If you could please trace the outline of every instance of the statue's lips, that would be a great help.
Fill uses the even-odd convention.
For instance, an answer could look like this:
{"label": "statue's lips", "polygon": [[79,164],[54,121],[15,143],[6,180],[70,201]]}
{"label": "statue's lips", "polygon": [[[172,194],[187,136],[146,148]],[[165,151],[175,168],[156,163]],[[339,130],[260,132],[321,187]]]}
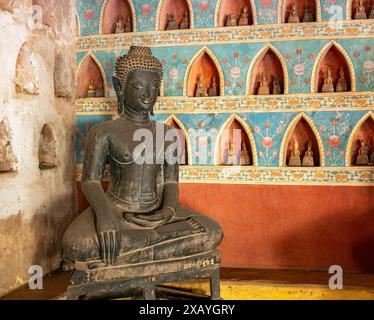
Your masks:
{"label": "statue's lips", "polygon": [[142,103],[148,105],[148,104],[152,104],[155,103],[155,100],[141,100]]}

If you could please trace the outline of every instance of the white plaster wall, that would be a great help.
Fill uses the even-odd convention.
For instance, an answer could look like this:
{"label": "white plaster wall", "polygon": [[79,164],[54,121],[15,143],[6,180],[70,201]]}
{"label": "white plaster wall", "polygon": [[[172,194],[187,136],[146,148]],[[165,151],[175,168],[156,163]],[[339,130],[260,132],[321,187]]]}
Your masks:
{"label": "white plaster wall", "polygon": [[[75,1],[67,0],[50,1],[54,2],[55,17],[60,26],[46,27],[40,30],[31,29],[27,23],[28,12],[24,16],[0,10],[0,121],[7,118],[12,136],[12,148],[17,160],[16,173],[0,173],[0,297],[28,280],[28,268],[32,265],[42,265],[45,274],[57,268],[60,262],[60,241],[64,230],[76,212],[74,179],[75,145],[74,141],[75,131],[74,97],[75,93]],[[16,93],[14,83],[17,57],[22,45],[27,42],[37,61],[36,71],[40,78],[39,95]],[[39,170],[38,152],[39,136],[44,124],[49,124],[53,131],[56,142],[57,168],[46,170]],[[59,73],[57,88],[62,87],[66,97],[55,97],[54,72]],[[67,65],[55,66],[56,54],[68,55],[61,60],[71,62]],[[22,3],[25,7],[30,6],[30,1],[26,0]]]}

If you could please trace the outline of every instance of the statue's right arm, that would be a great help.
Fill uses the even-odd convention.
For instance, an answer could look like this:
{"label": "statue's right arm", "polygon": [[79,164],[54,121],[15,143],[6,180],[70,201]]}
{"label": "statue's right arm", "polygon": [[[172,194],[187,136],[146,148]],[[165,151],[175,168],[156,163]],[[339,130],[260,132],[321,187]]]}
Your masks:
{"label": "statue's right arm", "polygon": [[82,190],[91,206],[96,218],[96,227],[100,244],[101,254],[104,262],[112,264],[118,256],[120,248],[120,242],[118,226],[113,211],[113,207],[102,186],[101,181],[108,154],[108,139],[101,125],[94,127],[89,131],[85,148],[85,155],[82,176]]}

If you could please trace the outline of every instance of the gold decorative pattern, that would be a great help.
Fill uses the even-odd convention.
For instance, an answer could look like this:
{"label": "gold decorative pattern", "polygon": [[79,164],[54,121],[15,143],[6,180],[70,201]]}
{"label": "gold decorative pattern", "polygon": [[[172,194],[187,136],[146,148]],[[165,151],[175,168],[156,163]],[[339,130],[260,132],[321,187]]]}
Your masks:
{"label": "gold decorative pattern", "polygon": [[102,66],[100,62],[96,57],[90,50],[81,60],[79,64],[77,69],[76,74],[77,79],[78,79],[79,73],[82,66],[85,61],[88,57],[91,57],[95,62],[99,68],[101,75],[103,79],[104,95],[106,97],[108,96],[109,92],[108,86],[108,82],[105,71]]}
{"label": "gold decorative pattern", "polygon": [[280,149],[279,160],[279,167],[286,166],[287,150],[289,137],[293,130],[301,119],[304,119],[308,123],[314,134],[316,138],[318,144],[320,163],[320,167],[325,167],[325,154],[322,140],[318,131],[313,121],[303,112],[295,117],[291,122],[286,131],[283,137]]}
{"label": "gold decorative pattern", "polygon": [[[162,7],[163,7],[165,0],[160,0],[158,6],[156,16],[156,25],[155,29],[158,31],[162,31],[164,30],[160,30],[160,23]],[[191,2],[191,0],[186,0],[189,9],[190,27],[189,29],[194,29],[194,15],[193,6]]]}
{"label": "gold decorative pattern", "polygon": [[168,124],[173,120],[177,123],[181,130],[183,134],[186,141],[187,147],[187,154],[188,164],[192,164],[192,154],[190,137],[184,125],[175,115],[171,115],[164,121],[167,125]]}
{"label": "gold decorative pattern", "polygon": [[[285,0],[279,0],[278,3],[278,23],[286,23],[285,18],[285,10],[284,6]],[[321,7],[320,0],[315,0],[316,6],[316,20],[317,22],[321,22],[322,18],[321,17]],[[299,25],[294,23],[290,25]],[[312,21],[311,23],[313,23]]]}
{"label": "gold decorative pattern", "polygon": [[[218,0],[216,4],[215,14],[214,23],[215,28],[219,28],[219,15],[221,7],[222,1],[223,0]],[[254,1],[255,0],[250,0],[252,16],[253,25],[257,25],[257,12],[256,5]],[[241,25],[240,28],[242,27]]]}
{"label": "gold decorative pattern", "polygon": [[[207,53],[209,56],[213,61],[217,69],[219,74],[220,92],[220,96],[224,96],[224,76],[223,71],[220,64],[218,60],[212,51],[206,46],[204,46],[195,54],[189,63],[186,70],[184,79],[183,88],[183,94],[184,96],[188,96],[188,82],[191,69],[193,65],[200,55]],[[194,97],[189,97],[192,98]]]}
{"label": "gold decorative pattern", "polygon": [[232,114],[224,123],[221,127],[217,136],[214,155],[215,155],[214,162],[215,165],[220,165],[219,161],[220,155],[219,153],[220,149],[220,141],[225,129],[230,126],[233,121],[236,120],[239,122],[244,129],[249,140],[251,148],[253,161],[253,165],[258,166],[258,161],[257,150],[255,140],[251,130],[246,121],[236,114]]}
{"label": "gold decorative pattern", "polygon": [[[346,166],[352,166],[352,160],[353,160],[351,156],[353,144],[354,144],[354,139],[358,131],[361,127],[365,121],[371,117],[374,121],[374,113],[371,111],[370,111],[361,118],[357,123],[353,129],[351,134],[348,140],[347,145],[346,156],[345,163],[346,161]],[[374,172],[374,167],[373,170]]]}
{"label": "gold decorative pattern", "polygon": [[348,65],[350,74],[351,82],[351,90],[352,92],[356,92],[356,79],[354,67],[353,63],[350,57],[342,46],[334,40],[331,40],[325,45],[319,53],[314,64],[311,77],[311,90],[312,94],[314,94],[318,93],[318,83],[316,83],[316,78],[320,63],[327,53],[332,46],[335,46],[341,53],[344,57]]}
{"label": "gold decorative pattern", "polygon": [[[100,16],[99,30],[100,34],[104,34],[104,23],[105,11],[108,4],[111,0],[104,0],[101,11]],[[133,32],[136,32],[137,28],[136,23],[136,15],[134,6],[131,0],[124,0],[122,1],[127,1],[130,7],[132,16],[132,24]]]}
{"label": "gold decorative pattern", "polygon": [[269,43],[268,43],[262,47],[256,54],[252,60],[247,75],[246,85],[247,87],[247,95],[251,95],[251,81],[252,75],[254,68],[256,65],[259,58],[269,50],[273,51],[281,63],[283,72],[284,82],[284,94],[288,94],[289,90],[289,80],[287,66],[285,61],[283,57],[279,51],[273,44]]}

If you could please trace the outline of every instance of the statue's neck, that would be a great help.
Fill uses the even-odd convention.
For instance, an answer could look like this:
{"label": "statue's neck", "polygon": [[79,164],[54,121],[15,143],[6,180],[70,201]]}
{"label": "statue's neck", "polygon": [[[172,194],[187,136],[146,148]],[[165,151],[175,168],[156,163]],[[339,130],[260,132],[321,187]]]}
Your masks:
{"label": "statue's neck", "polygon": [[133,108],[127,105],[126,105],[124,109],[122,114],[120,116],[128,120],[132,121],[136,123],[142,124],[146,123],[150,121],[149,114],[149,112],[143,112],[136,110]]}

